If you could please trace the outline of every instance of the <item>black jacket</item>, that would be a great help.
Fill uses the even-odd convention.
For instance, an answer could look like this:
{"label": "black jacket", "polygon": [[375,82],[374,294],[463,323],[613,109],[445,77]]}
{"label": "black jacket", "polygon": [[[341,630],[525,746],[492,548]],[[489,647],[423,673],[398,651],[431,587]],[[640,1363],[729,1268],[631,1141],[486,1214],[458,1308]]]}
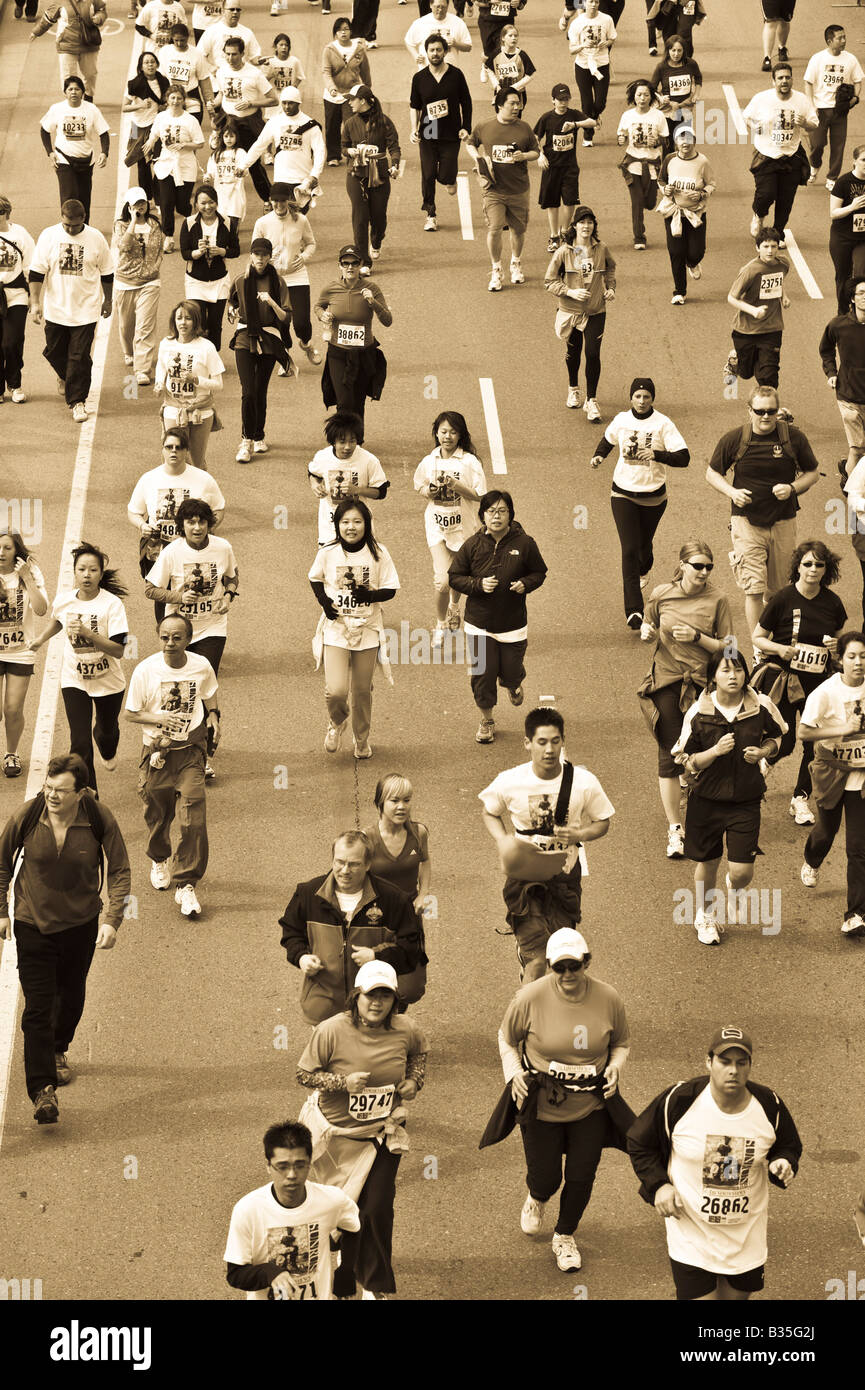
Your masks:
{"label": "black jacket", "polygon": [[686,715],[679,741],[674,747],[674,757],[691,773],[690,756],[712,749],[726,733],[733,733],[735,749],[718,757],[694,777],[692,788],[697,795],[712,800],[743,802],[762,799],[767,786],[758,764],[749,764],[743,757],[744,748],[759,746],[770,740],[775,740],[776,754],[788,726],[768,697],[745,686],[742,707],[731,723],[717,710],[709,693],[704,690]]}
{"label": "black jacket", "polygon": [[191,278],[204,282],[220,281],[227,274],[226,259],[239,257],[240,250],[237,232],[231,231],[229,224],[221,214],[217,214],[217,222],[215,238],[217,246],[222,254],[213,256],[209,259],[205,257],[192,259],[191,252],[197,248],[202,235],[202,226],[200,216],[194,215],[187,218],[181,223],[180,234],[180,251],[187,264],[187,271]]}
{"label": "black jacket", "polygon": [[[465,541],[454,558],[449,571],[449,584],[454,590],[468,595],[464,619],[472,625],[493,634],[521,629],[527,622],[526,595],[510,591],[510,583],[521,579],[527,593],[537,590],[545,581],[547,568],[534,539],[527,535],[520,524],[515,520],[497,544],[485,530],[478,531]],[[499,581],[497,588],[489,594],[482,589],[482,578],[495,575]]]}
{"label": "black jacket", "polygon": [[848,313],[832,318],[826,326],[819,344],[819,352],[826,377],[837,376],[835,391],[837,398],[854,403],[865,403],[865,324],[857,320],[855,311],[851,309]]}
{"label": "black jacket", "polygon": [[[627,1149],[635,1172],[640,1181],[640,1195],[648,1204],[653,1205],[657,1191],[669,1182],[668,1167],[672,1149],[672,1130],[709,1083],[708,1074],[672,1086],[659,1094],[636,1119],[627,1134]],[[796,1173],[802,1152],[802,1144],[794,1122],[784,1102],[768,1087],[748,1080],[747,1088],[760,1104],[776,1134],[776,1140],[766,1157],[767,1165],[780,1158],[786,1159]],[[770,1172],[768,1180],[778,1186],[784,1185]]]}

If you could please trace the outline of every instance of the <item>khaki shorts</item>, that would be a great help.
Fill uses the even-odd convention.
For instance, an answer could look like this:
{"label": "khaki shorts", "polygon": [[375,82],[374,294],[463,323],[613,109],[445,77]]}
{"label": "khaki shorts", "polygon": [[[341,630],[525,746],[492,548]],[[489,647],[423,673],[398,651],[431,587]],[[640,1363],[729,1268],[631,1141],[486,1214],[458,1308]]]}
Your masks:
{"label": "khaki shorts", "polygon": [[865,405],[846,401],[838,398],[837,403],[841,417],[848,445],[853,448],[865,449]]}
{"label": "khaki shorts", "polygon": [[733,515],[731,519],[731,532],[733,547],[730,558],[737,586],[747,595],[773,594],[789,582],[789,573],[796,542],[796,518],[779,521],[768,527],[754,525],[744,516]]}
{"label": "khaki shorts", "polygon": [[513,231],[521,235],[526,231],[529,218],[529,193],[521,194],[502,194],[492,189],[483,192],[483,206],[486,223],[490,230],[501,231],[506,225]]}

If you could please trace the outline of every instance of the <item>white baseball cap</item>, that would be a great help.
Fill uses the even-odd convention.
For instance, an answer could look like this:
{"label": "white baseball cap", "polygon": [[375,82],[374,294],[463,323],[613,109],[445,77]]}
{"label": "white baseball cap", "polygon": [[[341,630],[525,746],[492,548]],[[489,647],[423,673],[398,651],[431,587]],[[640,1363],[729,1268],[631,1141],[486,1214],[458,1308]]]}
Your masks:
{"label": "white baseball cap", "polygon": [[563,960],[582,960],[586,955],[590,954],[588,945],[581,933],[571,928],[562,928],[552,933],[547,941],[546,952],[546,958],[551,965]]}
{"label": "white baseball cap", "polygon": [[300,92],[295,86],[286,86],[282,91],[279,98],[281,102],[287,102],[285,101],[300,103],[302,98]]}
{"label": "white baseball cap", "polygon": [[130,207],[139,201],[143,201],[149,205],[149,199],[147,194],[143,188],[139,187],[131,187],[125,192],[123,203],[123,207]]}
{"label": "white baseball cap", "polygon": [[355,978],[355,986],[367,995],[375,988],[383,987],[391,990],[394,994],[398,994],[398,981],[396,972],[390,964],[382,961],[375,960],[366,963],[360,967]]}

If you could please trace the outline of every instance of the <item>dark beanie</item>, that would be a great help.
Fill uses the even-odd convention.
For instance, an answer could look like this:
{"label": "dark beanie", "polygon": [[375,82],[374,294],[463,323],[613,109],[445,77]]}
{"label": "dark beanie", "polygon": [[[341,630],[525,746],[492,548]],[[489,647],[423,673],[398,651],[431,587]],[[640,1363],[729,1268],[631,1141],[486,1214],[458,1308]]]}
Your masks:
{"label": "dark beanie", "polygon": [[654,401],[656,394],[655,384],[651,378],[636,378],[632,381],[628,395],[632,396],[637,390],[648,390]]}

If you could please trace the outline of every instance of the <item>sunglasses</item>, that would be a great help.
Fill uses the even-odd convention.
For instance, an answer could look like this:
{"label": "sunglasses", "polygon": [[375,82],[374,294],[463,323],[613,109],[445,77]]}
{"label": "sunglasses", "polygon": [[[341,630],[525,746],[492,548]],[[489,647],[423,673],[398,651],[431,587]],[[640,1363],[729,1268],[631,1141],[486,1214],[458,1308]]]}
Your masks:
{"label": "sunglasses", "polygon": [[756,408],[752,406],[750,408],[753,414],[757,415],[759,417],[769,417],[777,415],[779,413],[778,408]]}
{"label": "sunglasses", "polygon": [[698,572],[711,572],[714,567],[714,563],[696,563],[692,561],[688,561],[687,563]]}
{"label": "sunglasses", "polygon": [[583,969],[585,962],[581,960],[579,961],[565,961],[557,962],[551,966],[552,971],[558,975],[563,975],[567,973],[578,973]]}
{"label": "sunglasses", "polygon": [[819,568],[825,568],[826,566],[825,562],[815,560],[809,561],[806,560],[802,562],[802,567]]}

